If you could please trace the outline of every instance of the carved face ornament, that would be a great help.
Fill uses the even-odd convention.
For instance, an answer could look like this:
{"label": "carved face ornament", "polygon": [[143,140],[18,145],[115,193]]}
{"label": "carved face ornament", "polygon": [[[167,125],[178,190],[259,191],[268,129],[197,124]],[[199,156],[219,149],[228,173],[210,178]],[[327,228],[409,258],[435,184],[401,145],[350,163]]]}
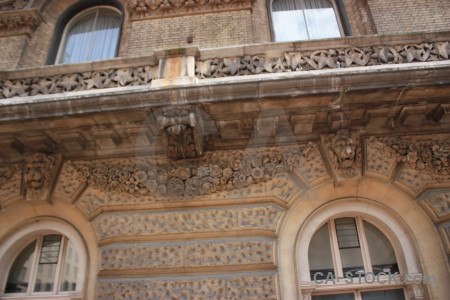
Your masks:
{"label": "carved face ornament", "polygon": [[340,167],[345,168],[349,168],[353,166],[355,159],[356,153],[355,148],[356,148],[354,140],[349,134],[338,133],[332,140],[332,148],[337,157]]}

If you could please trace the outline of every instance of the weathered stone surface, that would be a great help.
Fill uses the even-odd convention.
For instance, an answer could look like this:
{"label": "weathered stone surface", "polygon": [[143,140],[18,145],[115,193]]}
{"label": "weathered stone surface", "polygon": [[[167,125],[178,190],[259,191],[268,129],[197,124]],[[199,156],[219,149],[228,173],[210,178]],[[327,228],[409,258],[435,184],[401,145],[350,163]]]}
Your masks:
{"label": "weathered stone surface", "polygon": [[210,276],[207,278],[183,278],[176,280],[125,280],[119,281],[101,280],[99,283],[99,299],[126,299],[130,300],[139,299],[151,299],[155,300],[166,299],[196,299],[200,300],[221,299],[277,299],[274,275],[254,275],[252,276],[214,277]]}
{"label": "weathered stone surface", "polygon": [[434,43],[422,42],[424,43],[389,46],[382,46],[341,48],[311,51],[291,52],[287,52],[282,56],[276,57],[272,57],[261,55],[210,59],[196,62],[196,73],[199,78],[210,78],[268,73],[289,72],[307,70],[316,70],[330,68],[345,68],[359,66],[366,66],[431,61],[448,60],[450,55],[450,46],[449,42],[438,42]]}
{"label": "weathered stone surface", "polygon": [[188,243],[169,243],[160,245],[150,244],[141,245],[141,244],[111,246],[101,249],[101,253],[102,261],[101,266],[103,270],[112,269],[149,268],[180,267],[207,266],[218,266],[248,264],[269,263],[273,263],[273,243],[269,241],[259,240],[247,240],[245,241],[232,241],[228,242],[212,241],[199,242],[194,244]]}
{"label": "weathered stone surface", "polygon": [[54,193],[62,195],[70,199],[74,194],[82,183],[70,164],[65,163],[58,177],[54,192]]}
{"label": "weathered stone surface", "polygon": [[386,148],[386,145],[382,143],[375,138],[370,138],[366,140],[366,152],[367,150],[366,159],[366,171],[377,173],[384,176],[389,176],[393,170],[397,163],[395,157],[394,150],[390,148]]}
{"label": "weathered stone surface", "polygon": [[450,192],[443,192],[431,196],[431,197],[425,200],[428,202],[438,218],[446,216],[450,214]]}
{"label": "weathered stone surface", "polygon": [[46,200],[51,189],[52,184],[56,175],[58,160],[55,155],[47,155],[43,153],[35,153],[27,157],[25,164],[24,180],[26,191],[26,196],[28,200]]}
{"label": "weathered stone surface", "polygon": [[205,209],[162,212],[146,212],[107,214],[103,214],[93,220],[93,224],[98,234],[101,239],[109,237],[132,235],[149,235],[175,233],[221,232],[222,231],[253,229],[266,229],[275,230],[276,225],[281,214],[282,210],[271,205],[260,205],[258,206]]}
{"label": "weathered stone surface", "polygon": [[27,0],[11,0],[13,1],[7,0],[2,0],[4,1],[0,1],[0,12],[15,10],[22,9],[31,1]]}
{"label": "weathered stone surface", "polygon": [[301,156],[299,164],[294,168],[298,172],[310,183],[314,182],[316,180],[328,175],[328,173],[318,146],[317,144],[314,144]]}
{"label": "weathered stone surface", "polygon": [[9,36],[13,35],[26,34],[32,31],[40,24],[42,20],[41,16],[38,11],[34,10],[23,10],[16,12],[14,11],[1,13],[7,8],[12,6],[0,6],[0,36]]}
{"label": "weathered stone surface", "polygon": [[12,164],[8,165],[0,165],[0,208],[2,209],[11,204],[11,199],[17,199],[21,195],[22,175],[22,165],[18,164]]}

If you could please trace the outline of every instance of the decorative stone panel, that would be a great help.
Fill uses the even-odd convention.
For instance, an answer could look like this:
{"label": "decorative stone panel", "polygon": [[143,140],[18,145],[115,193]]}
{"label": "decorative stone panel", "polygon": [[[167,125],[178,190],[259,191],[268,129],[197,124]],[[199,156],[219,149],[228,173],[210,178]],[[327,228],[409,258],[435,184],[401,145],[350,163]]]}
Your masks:
{"label": "decorative stone panel", "polygon": [[210,266],[225,266],[249,264],[273,263],[273,242],[262,240],[250,240],[238,241],[214,241],[200,242],[193,244],[187,242],[183,243],[119,245],[109,246],[105,248],[101,249],[101,268],[105,270],[153,268],[181,267]]}
{"label": "decorative stone panel", "polygon": [[75,192],[79,189],[82,184],[78,179],[78,175],[75,171],[70,164],[65,163],[58,177],[54,192],[56,194],[58,194],[70,199],[74,196]]}
{"label": "decorative stone panel", "polygon": [[389,157],[399,163],[403,164],[402,172],[397,180],[410,187],[414,191],[418,191],[425,185],[429,183],[437,183],[448,182],[450,178],[450,136],[443,134],[437,134],[430,136],[413,136],[391,137],[380,137],[371,139],[372,144],[376,141],[379,143],[377,148],[381,155]]}
{"label": "decorative stone panel", "polygon": [[94,227],[100,239],[117,236],[138,235],[148,235],[182,233],[216,232],[257,229],[264,229],[275,230],[279,218],[282,212],[282,210],[272,205],[260,205],[258,206],[191,210],[162,212],[146,212],[103,214],[97,217],[93,222]]}
{"label": "decorative stone panel", "polygon": [[187,278],[160,280],[100,280],[99,285],[99,299],[104,300],[134,300],[138,299],[145,300],[177,299],[181,300],[194,299],[198,300],[227,299],[276,299],[275,275],[248,275],[246,276],[229,276],[225,277],[209,276],[206,278]]}
{"label": "decorative stone panel", "polygon": [[383,176],[389,176],[392,172],[397,163],[393,149],[386,147],[386,145],[382,143],[375,138],[369,138],[365,141],[366,143],[366,162],[365,166],[367,171],[370,172],[376,173]]}
{"label": "decorative stone panel", "polygon": [[10,11],[15,10],[23,9],[30,1],[28,0],[0,0],[0,12]]}
{"label": "decorative stone panel", "polygon": [[449,42],[442,42],[430,43],[425,42],[416,44],[410,44],[344,48],[328,49],[310,51],[292,52],[286,52],[283,56],[271,57],[262,55],[220,58],[210,59],[196,62],[196,73],[199,78],[211,78],[269,73],[289,72],[307,70],[333,69],[366,66],[420,62],[448,60],[450,55],[450,46]]}
{"label": "decorative stone panel", "polygon": [[[0,36],[9,36],[23,34],[28,34],[34,30],[42,21],[40,13],[36,10],[27,10],[4,12],[2,14],[2,6],[0,6]],[[17,49],[21,51],[23,49]]]}
{"label": "decorative stone panel", "polygon": [[435,193],[433,194],[425,200],[430,206],[435,214],[439,218],[447,216],[450,216],[450,191],[446,191],[448,192]]}
{"label": "decorative stone panel", "polygon": [[84,72],[44,77],[39,77],[20,79],[12,79],[4,81],[0,81],[0,98],[22,97],[40,95],[44,95],[67,92],[109,88],[125,86],[148,85],[157,75],[158,66],[144,66],[124,69],[112,69],[101,71],[88,71]]}

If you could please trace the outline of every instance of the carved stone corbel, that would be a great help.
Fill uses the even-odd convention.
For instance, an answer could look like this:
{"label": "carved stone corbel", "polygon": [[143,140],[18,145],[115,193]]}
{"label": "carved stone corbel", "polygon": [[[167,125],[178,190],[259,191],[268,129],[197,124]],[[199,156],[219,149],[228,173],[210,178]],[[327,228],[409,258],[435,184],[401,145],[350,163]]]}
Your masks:
{"label": "carved stone corbel", "polygon": [[165,151],[168,157],[169,158],[174,160],[195,158],[203,156],[204,150],[204,123],[199,109],[192,106],[172,106],[161,109],[160,113],[156,117],[159,128],[163,133]]}
{"label": "carved stone corbel", "polygon": [[410,275],[411,279],[410,279],[406,281],[410,281],[407,284],[407,288],[411,300],[419,300],[426,299],[424,289],[422,283],[424,278],[422,274],[412,274],[414,275]]}
{"label": "carved stone corbel", "polygon": [[48,155],[41,153],[34,153],[26,158],[24,176],[24,180],[26,191],[26,200],[48,200],[55,180],[56,174],[60,160],[60,156],[52,155]]}
{"label": "carved stone corbel", "polygon": [[332,134],[327,136],[322,136],[322,140],[328,160],[338,180],[341,179],[358,178],[361,174],[361,154],[360,156],[361,148],[357,135],[346,130],[339,130],[336,134]]}

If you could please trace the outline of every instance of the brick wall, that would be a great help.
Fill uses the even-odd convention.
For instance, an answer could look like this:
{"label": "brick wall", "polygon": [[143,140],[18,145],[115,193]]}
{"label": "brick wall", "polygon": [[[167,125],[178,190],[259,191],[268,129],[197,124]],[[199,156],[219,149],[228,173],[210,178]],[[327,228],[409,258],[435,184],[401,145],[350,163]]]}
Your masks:
{"label": "brick wall", "polygon": [[[133,22],[128,43],[127,56],[137,56],[149,54],[151,50],[158,49],[192,46],[197,46],[200,48],[210,48],[253,43],[253,39],[251,17],[251,12],[247,10],[241,11],[216,13],[186,16],[139,21]],[[194,36],[192,44],[187,43],[187,36]]]}
{"label": "brick wall", "polygon": [[376,27],[379,34],[388,34],[414,32],[424,32],[450,30],[450,0],[368,0],[368,2]]}
{"label": "brick wall", "polygon": [[15,69],[19,62],[21,57],[22,51],[26,42],[27,36],[25,35],[17,35],[19,36],[4,37],[0,38],[0,70],[8,70]]}

